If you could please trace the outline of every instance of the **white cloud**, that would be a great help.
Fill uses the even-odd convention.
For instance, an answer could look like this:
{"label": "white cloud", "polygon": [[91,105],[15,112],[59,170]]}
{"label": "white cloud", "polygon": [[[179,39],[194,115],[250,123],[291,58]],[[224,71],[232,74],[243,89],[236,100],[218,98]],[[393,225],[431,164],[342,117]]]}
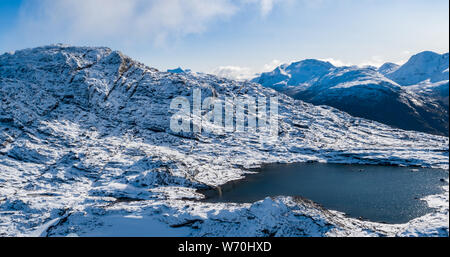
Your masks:
{"label": "white cloud", "polygon": [[275,60],[277,59],[273,60],[269,63],[264,65],[263,68],[262,72],[266,72],[274,70],[274,69],[284,63],[279,60]]}
{"label": "white cloud", "polygon": [[347,62],[337,59],[331,58],[326,58],[324,59],[319,59],[319,60],[327,62],[329,62],[333,65],[337,67],[346,66],[351,66],[354,64]]}
{"label": "white cloud", "polygon": [[370,60],[367,60],[362,62],[357,66],[372,66],[379,67],[385,63],[385,61],[383,57],[379,56],[372,56]]}
{"label": "white cloud", "polygon": [[272,9],[274,4],[274,0],[261,0],[261,13],[264,17],[265,16],[272,11]]}
{"label": "white cloud", "polygon": [[[256,4],[260,10],[260,15],[263,17],[265,17],[272,12],[272,11],[275,6],[275,5],[284,4],[292,4],[296,1],[294,0],[240,0],[241,3],[248,4]],[[313,0],[311,1],[315,1],[317,0]]]}
{"label": "white cloud", "polygon": [[346,66],[351,66],[356,65],[360,67],[368,66],[372,66],[379,67],[385,63],[385,60],[380,56],[373,56],[368,60],[366,60],[358,63],[354,63],[343,61],[338,59],[330,58],[319,59],[319,60],[324,61],[330,62],[332,64],[337,67]]}
{"label": "white cloud", "polygon": [[224,77],[229,79],[242,80],[246,80],[251,79],[257,76],[257,74],[274,70],[277,66],[281,65],[283,63],[279,60],[272,60],[269,64],[265,64],[260,68],[254,68],[235,66],[232,65],[228,66],[221,66],[213,70],[211,73],[221,77]]}
{"label": "white cloud", "polygon": [[256,5],[260,10],[260,16],[266,16],[271,12],[275,4],[293,0],[125,0],[43,0],[39,1],[29,0],[24,0],[21,9],[18,27],[14,29],[15,38],[19,37],[21,42],[31,42],[35,44],[54,42],[72,43],[85,42],[92,44],[103,44],[110,42],[117,42],[127,45],[136,45],[149,44],[163,45],[169,41],[191,34],[203,33],[215,20],[228,19],[244,8],[250,8]]}
{"label": "white cloud", "polygon": [[89,39],[93,42],[97,39],[107,40],[111,39],[130,42],[137,41],[163,44],[169,38],[183,36],[189,34],[203,32],[211,21],[232,16],[238,9],[234,2],[227,0],[126,0],[49,0],[37,1],[27,0],[22,7],[19,29],[26,36],[31,37],[35,36],[48,38],[65,39]]}
{"label": "white cloud", "polygon": [[212,71],[212,73],[220,77],[222,77],[230,79],[240,80],[244,80],[252,78],[254,74],[251,69],[247,67],[231,66],[221,66]]}
{"label": "white cloud", "polygon": [[404,52],[403,50],[401,54],[404,55],[411,55],[411,52],[408,50],[404,50]]}

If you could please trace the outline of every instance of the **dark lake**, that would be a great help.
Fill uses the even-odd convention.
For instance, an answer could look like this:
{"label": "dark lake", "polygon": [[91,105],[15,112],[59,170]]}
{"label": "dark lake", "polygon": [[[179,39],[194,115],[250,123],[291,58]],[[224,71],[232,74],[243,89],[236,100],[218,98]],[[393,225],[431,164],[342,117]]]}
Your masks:
{"label": "dark lake", "polygon": [[268,196],[300,196],[310,199],[328,209],[336,210],[346,213],[349,217],[361,218],[377,222],[394,223],[403,223],[433,211],[425,202],[419,199],[425,196],[443,192],[441,187],[447,183],[441,179],[448,178],[448,171],[437,169],[418,168],[390,166],[362,165],[327,164],[317,163],[298,163],[296,164],[270,164],[256,170],[257,174],[248,175],[245,179],[228,183],[221,187],[221,195],[216,191],[202,191],[207,197],[206,202],[225,202],[248,203],[261,200]]}

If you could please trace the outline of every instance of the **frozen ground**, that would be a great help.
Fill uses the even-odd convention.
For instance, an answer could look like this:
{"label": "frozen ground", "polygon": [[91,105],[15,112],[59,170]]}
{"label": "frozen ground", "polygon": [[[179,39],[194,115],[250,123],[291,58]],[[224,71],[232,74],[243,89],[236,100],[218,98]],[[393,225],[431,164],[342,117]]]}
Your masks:
{"label": "frozen ground", "polygon": [[[342,213],[323,209],[305,199],[286,197],[269,198],[253,204],[213,204],[196,201],[202,197],[195,189],[218,186],[231,180],[242,178],[247,168],[274,162],[299,162],[308,161],[416,166],[448,169],[449,155],[448,148],[449,138],[396,129],[374,122],[354,117],[330,107],[317,107],[288,97],[254,83],[232,81],[209,75],[188,73],[176,74],[157,71],[107,48],[85,48],[56,45],[8,53],[0,56],[0,236],[279,236],[448,236],[448,178],[442,194],[424,198],[437,211],[404,224],[390,225],[362,221],[345,217]],[[170,101],[178,95],[191,97],[193,88],[201,88],[203,97],[215,95],[222,99],[226,96],[278,96],[280,105],[279,137],[276,141],[261,143],[258,135],[250,132],[219,135],[212,134],[174,133],[169,129]]]}

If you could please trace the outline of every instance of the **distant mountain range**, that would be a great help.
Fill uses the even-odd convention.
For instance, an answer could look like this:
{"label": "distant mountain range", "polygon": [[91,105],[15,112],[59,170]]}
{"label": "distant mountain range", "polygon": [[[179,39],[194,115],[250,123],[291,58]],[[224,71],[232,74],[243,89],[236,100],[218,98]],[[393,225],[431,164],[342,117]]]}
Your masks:
{"label": "distant mountain range", "polygon": [[263,73],[252,80],[264,86],[269,87],[295,98],[318,105],[328,105],[344,111],[352,115],[380,122],[403,129],[420,131],[435,134],[448,136],[449,83],[449,54],[439,54],[429,51],[425,51],[411,57],[406,63],[401,66],[393,63],[386,63],[379,67],[359,67],[355,66],[335,67],[331,63],[312,59],[281,65],[271,72]]}

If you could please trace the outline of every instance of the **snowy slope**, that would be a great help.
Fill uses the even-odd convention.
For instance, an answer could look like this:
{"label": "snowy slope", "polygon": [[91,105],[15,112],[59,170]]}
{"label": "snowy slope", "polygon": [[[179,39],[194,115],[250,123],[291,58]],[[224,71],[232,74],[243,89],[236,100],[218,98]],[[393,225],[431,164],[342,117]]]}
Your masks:
{"label": "snowy slope", "polygon": [[424,81],[428,80],[432,83],[442,81],[449,80],[449,53],[442,54],[438,54],[434,52],[429,51],[425,51],[412,56],[407,62],[392,73],[387,74],[387,77],[391,79],[401,85],[405,86],[414,85]]}
{"label": "snowy slope", "polygon": [[397,70],[400,66],[400,65],[394,63],[388,62],[386,63],[385,63],[377,69],[380,74],[386,75],[392,73]]}
{"label": "snowy slope", "polygon": [[433,98],[423,95],[415,93],[402,87],[383,76],[374,69],[369,68],[347,67],[338,68],[324,76],[306,90],[293,94],[295,98],[321,105],[329,105],[342,110],[346,111],[352,115],[378,121],[387,124],[404,129],[422,131],[430,133],[448,135],[448,110],[438,101]]}
{"label": "snowy slope", "polygon": [[[344,235],[381,236],[421,236],[425,235],[448,236],[448,185],[444,194],[428,197],[427,201],[436,208],[435,212],[405,224],[389,225],[368,222],[347,218],[341,213],[323,209],[307,200],[287,197],[270,198],[253,204],[213,204],[194,201],[203,197],[195,189],[214,187],[242,177],[248,168],[271,162],[298,162],[309,161],[406,165],[448,168],[448,138],[421,133],[396,129],[374,122],[354,117],[330,107],[318,107],[296,100],[255,83],[231,81],[214,76],[188,73],[178,74],[157,71],[107,48],[75,47],[55,45],[7,53],[0,57],[0,236],[74,236],[103,235],[134,235],[269,236],[339,236]],[[215,134],[175,134],[169,129],[170,101],[177,96],[191,96],[193,88],[200,88],[204,97],[216,95],[220,98],[235,96],[278,96],[280,105],[279,137],[275,141],[262,143],[254,132]]]}
{"label": "snowy slope", "polygon": [[[386,63],[379,68],[350,66],[351,67],[334,67],[330,64],[321,61],[307,60],[277,67],[273,72],[264,73],[252,81],[259,83],[264,86],[273,88],[295,98],[318,105],[327,105],[337,108],[357,117],[362,117],[407,130],[413,130],[448,136],[448,90],[445,92],[445,83],[448,84],[448,55],[438,55],[430,52],[426,52],[412,57],[410,61],[402,66],[391,63]],[[407,87],[399,82],[405,82],[399,79],[401,74],[412,81],[421,81],[425,79],[418,87]],[[433,87],[438,92],[430,93]],[[422,73],[417,71],[426,66]],[[427,86],[425,91],[425,85],[436,84],[436,86]]]}
{"label": "snowy slope", "polygon": [[285,86],[300,85],[304,83],[306,84],[310,84],[317,80],[317,79],[331,71],[334,67],[331,63],[312,59],[308,59],[301,61],[292,63],[289,65],[284,64],[278,67],[272,72],[263,73],[258,77],[252,80],[252,81],[260,84],[267,87],[278,88]]}

